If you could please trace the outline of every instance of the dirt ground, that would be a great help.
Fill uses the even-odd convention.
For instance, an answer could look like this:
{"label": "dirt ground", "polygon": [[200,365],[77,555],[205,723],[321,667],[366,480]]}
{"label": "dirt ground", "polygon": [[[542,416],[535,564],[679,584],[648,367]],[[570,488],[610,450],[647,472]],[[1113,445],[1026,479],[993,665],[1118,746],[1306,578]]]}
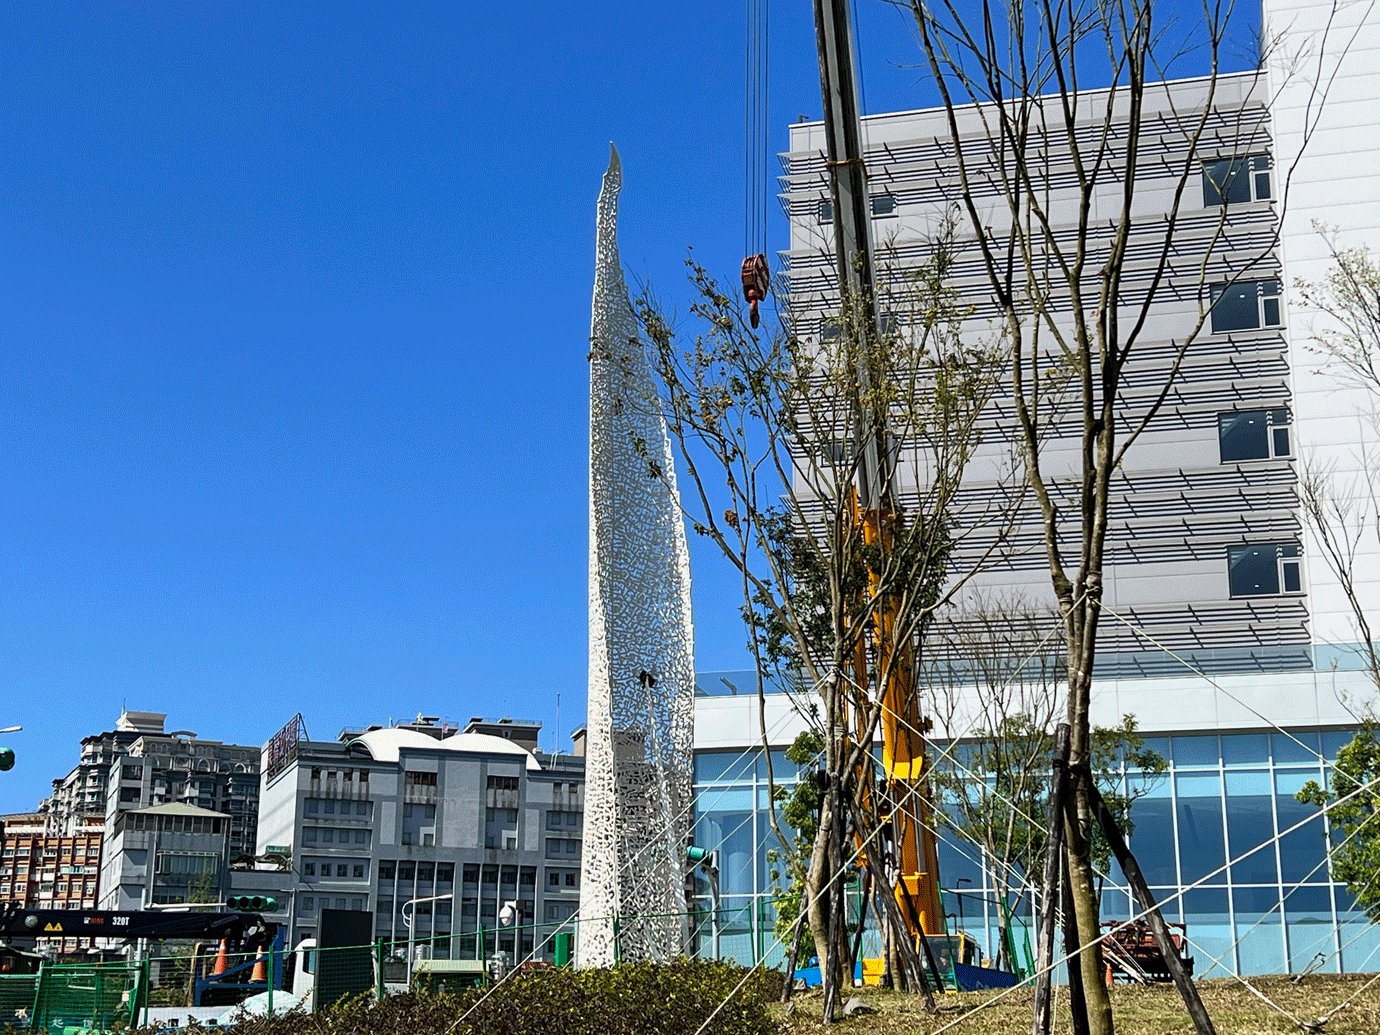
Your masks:
{"label": "dirt ground", "polygon": [[[1380,975],[1310,975],[1297,984],[1288,977],[1251,978],[1249,984],[1281,1009],[1274,1008],[1235,978],[1199,981],[1199,990],[1218,1035],[1319,1031],[1332,1035],[1377,1035],[1380,1031]],[[828,1028],[821,1021],[822,999],[818,991],[796,993],[792,1007],[774,1007],[783,1032],[792,1035],[933,1035],[943,1030],[958,1035],[1027,1035],[1032,1021],[1033,993],[1027,988],[1016,989],[995,1004],[985,1006],[998,992],[946,994],[937,998],[938,1015],[927,1015],[919,998],[869,987],[852,992],[878,1012],[856,1014]],[[1117,1035],[1193,1035],[1194,1028],[1173,985],[1142,986],[1118,985],[1112,991]],[[1070,1032],[1062,989],[1056,989],[1057,1011],[1053,1032]],[[1310,1026],[1348,1000],[1348,1004],[1318,1029]]]}

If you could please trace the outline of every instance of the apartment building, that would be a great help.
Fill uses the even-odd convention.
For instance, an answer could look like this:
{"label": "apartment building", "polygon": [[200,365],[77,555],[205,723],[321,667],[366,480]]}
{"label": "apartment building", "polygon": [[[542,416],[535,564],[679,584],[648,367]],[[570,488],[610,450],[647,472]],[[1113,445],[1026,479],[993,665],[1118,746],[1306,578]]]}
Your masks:
{"label": "apartment building", "polygon": [[[11,903],[25,908],[70,909],[95,908],[104,829],[103,816],[90,815],[69,834],[50,834],[47,816],[37,812],[3,817],[3,846],[0,850],[0,903]],[[81,939],[53,939],[46,943],[62,953],[85,947]]]}

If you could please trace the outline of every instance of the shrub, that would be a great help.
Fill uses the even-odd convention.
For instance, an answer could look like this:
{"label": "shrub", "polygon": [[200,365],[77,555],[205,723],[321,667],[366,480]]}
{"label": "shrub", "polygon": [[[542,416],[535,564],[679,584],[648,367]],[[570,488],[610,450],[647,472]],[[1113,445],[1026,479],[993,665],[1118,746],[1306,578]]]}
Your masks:
{"label": "shrub", "polygon": [[[779,997],[781,973],[758,970],[749,975],[744,968],[730,964],[682,959],[667,964],[641,963],[586,970],[559,969],[519,972],[491,991],[477,988],[458,995],[418,991],[373,1002],[368,996],[346,1001],[313,1015],[299,1013],[246,1019],[235,1028],[237,1035],[546,1035],[694,1035],[719,1004],[726,1003],[705,1029],[705,1035],[776,1035],[777,1029],[765,1006]],[[733,993],[746,976],[742,990]]]}

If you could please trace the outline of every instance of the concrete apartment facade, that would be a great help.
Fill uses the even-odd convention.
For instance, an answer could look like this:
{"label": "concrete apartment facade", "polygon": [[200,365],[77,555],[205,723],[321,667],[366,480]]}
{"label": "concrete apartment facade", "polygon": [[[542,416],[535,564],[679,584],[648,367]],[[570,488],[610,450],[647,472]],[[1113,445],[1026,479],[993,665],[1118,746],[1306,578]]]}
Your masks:
{"label": "concrete apartment facade", "polygon": [[[88,909],[97,907],[97,889],[105,823],[99,815],[90,816],[70,834],[50,834],[47,817],[41,813],[3,816],[3,846],[0,850],[0,903],[12,903],[25,908],[64,909]],[[72,951],[82,947],[82,939],[51,939],[48,944],[63,952]]]}
{"label": "concrete apartment facade", "polygon": [[174,802],[224,814],[229,817],[228,843],[231,860],[253,853],[256,842],[259,748],[199,738],[192,731],[166,731],[165,713],[122,711],[114,729],[82,738],[80,763],[65,777],[54,781],[54,794],[39,807],[54,831],[67,831],[91,813],[103,813],[109,831],[122,813]]}
{"label": "concrete apartment facade", "polygon": [[[1373,101],[1380,93],[1380,20],[1366,8],[1266,0],[1266,25],[1282,35],[1268,69],[1219,79],[1202,156],[1205,174],[1191,176],[1175,241],[1175,264],[1148,321],[1139,361],[1128,373],[1132,403],[1142,404],[1203,305],[1218,307],[1189,351],[1167,403],[1118,471],[1108,544],[1105,604],[1093,697],[1094,722],[1110,725],[1129,713],[1172,768],[1136,806],[1132,847],[1173,918],[1186,920],[1201,974],[1299,971],[1322,954],[1326,971],[1375,969],[1380,939],[1344,889],[1328,880],[1321,819],[1293,796],[1307,779],[1325,780],[1328,763],[1357,729],[1357,710],[1376,695],[1358,658],[1358,633],[1344,591],[1302,518],[1298,488],[1305,463],[1328,469],[1333,488],[1356,499],[1366,452],[1375,445],[1374,402],[1326,368],[1312,341],[1324,315],[1308,307],[1296,284],[1324,279],[1331,257],[1314,221],[1336,226],[1339,245],[1380,247],[1380,132]],[[741,958],[771,957],[768,852],[775,841],[760,804],[766,788],[756,696],[727,694],[717,678],[701,677],[696,713],[698,842],[721,847],[725,905],[745,917],[722,943]],[[895,287],[927,255],[926,241],[959,194],[945,113],[929,110],[869,116],[863,126],[880,264]],[[802,334],[825,334],[836,303],[822,125],[792,125],[784,184],[792,240],[783,257],[793,319]],[[1154,253],[1155,214],[1165,211],[1183,119],[1204,109],[1207,82],[1187,80],[1151,90],[1139,215],[1147,229],[1131,246],[1133,267]],[[1053,603],[1034,511],[1027,513],[973,590]],[[971,846],[948,841],[940,847],[946,910],[961,911],[981,940],[995,925],[992,885]],[[999,474],[1011,465],[1010,405],[998,399],[966,487],[974,506],[1009,489]],[[976,308],[967,330],[981,335],[995,311],[981,270],[960,240],[954,287]],[[783,693],[769,698],[765,719],[769,743],[785,747],[804,725]],[[1370,535],[1360,546],[1358,594],[1372,614],[1380,614],[1380,558]],[[1044,456],[1049,467],[1073,469],[1077,428],[1059,427]],[[1229,162],[1245,188],[1228,197],[1225,216],[1206,174]],[[972,521],[957,566],[991,544],[993,532]],[[1110,879],[1102,904],[1107,918],[1129,915],[1127,891]],[[1055,155],[1046,200],[1054,212],[1071,201]],[[981,198],[999,233],[1004,220],[995,192]],[[902,455],[902,491],[918,477]],[[975,115],[965,110],[958,118],[977,138]],[[1321,60],[1318,74],[1296,71]]]}
{"label": "concrete apartment facade", "polygon": [[188,902],[221,902],[228,893],[229,839],[232,817],[193,805],[174,802],[121,811],[108,820],[100,879],[99,908],[110,910],[140,910],[150,906]]}
{"label": "concrete apartment facade", "polygon": [[[376,936],[400,942],[409,938],[403,905],[414,900],[414,934],[435,956],[476,957],[480,927],[484,928],[486,955],[498,948],[522,959],[575,912],[579,899],[580,844],[583,831],[583,757],[540,753],[536,748],[540,724],[474,719],[462,729],[423,716],[408,725],[343,731],[335,742],[308,740],[297,719],[264,748],[258,854],[291,857],[291,885],[288,891],[292,942],[314,935],[321,908],[368,910],[374,912]],[[507,901],[518,901],[525,930],[498,930],[498,912]],[[550,941],[537,951],[538,958],[551,958]]]}

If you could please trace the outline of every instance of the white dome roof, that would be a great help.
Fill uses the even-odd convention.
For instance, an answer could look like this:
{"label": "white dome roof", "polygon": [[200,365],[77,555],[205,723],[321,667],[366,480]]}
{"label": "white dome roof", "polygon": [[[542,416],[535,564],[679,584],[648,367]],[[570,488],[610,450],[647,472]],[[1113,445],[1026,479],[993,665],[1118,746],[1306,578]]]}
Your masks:
{"label": "white dome roof", "polygon": [[398,762],[400,749],[432,751],[442,750],[476,754],[490,754],[523,756],[528,770],[540,770],[541,766],[533,755],[521,746],[501,737],[478,733],[459,733],[440,740],[416,731],[397,728],[385,728],[364,733],[350,743],[359,743],[365,747],[376,761]]}

